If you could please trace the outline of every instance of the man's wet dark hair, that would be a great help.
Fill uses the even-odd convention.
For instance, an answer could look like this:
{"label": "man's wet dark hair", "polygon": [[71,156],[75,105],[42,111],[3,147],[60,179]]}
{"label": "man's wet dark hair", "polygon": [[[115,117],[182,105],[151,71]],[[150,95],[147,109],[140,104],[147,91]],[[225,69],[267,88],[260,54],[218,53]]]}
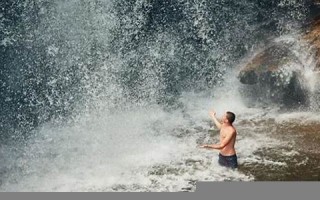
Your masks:
{"label": "man's wet dark hair", "polygon": [[227,112],[226,113],[226,117],[231,124],[235,121],[235,117],[236,117],[234,113],[229,111]]}

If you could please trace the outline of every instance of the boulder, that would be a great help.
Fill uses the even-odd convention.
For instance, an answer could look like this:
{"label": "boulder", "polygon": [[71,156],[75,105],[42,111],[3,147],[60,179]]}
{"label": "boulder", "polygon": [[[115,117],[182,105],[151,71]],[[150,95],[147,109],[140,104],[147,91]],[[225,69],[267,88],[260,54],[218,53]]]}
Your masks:
{"label": "boulder", "polygon": [[[238,77],[241,83],[243,84],[241,94],[246,98],[250,97],[256,101],[263,102],[280,104],[285,107],[295,107],[303,105],[307,106],[309,103],[310,89],[307,83],[309,78],[304,75],[306,66],[303,65],[307,62],[302,63],[298,57],[299,55],[296,50],[296,43],[282,41],[278,41],[272,43],[251,59],[250,59],[248,63],[241,68]],[[308,45],[307,47],[299,51],[304,52],[306,50],[311,50],[310,52],[314,59],[312,63],[312,69],[314,73],[314,77],[320,78],[320,16],[314,19],[308,28],[308,30],[302,35],[301,40]]]}
{"label": "boulder", "polygon": [[304,38],[304,40],[308,42],[310,45],[315,54],[316,63],[315,67],[315,71],[320,71],[320,14],[319,16],[315,18],[311,24],[311,28],[308,30],[306,32],[303,38]]}
{"label": "boulder", "polygon": [[286,107],[290,107],[307,104],[307,90],[302,82],[303,78],[301,72],[304,67],[303,64],[291,50],[292,44],[289,44],[282,42],[273,43],[264,50],[253,57],[249,63],[240,70],[238,78],[243,85],[241,93],[244,98],[249,98],[262,103],[274,103],[282,105]]}
{"label": "boulder", "polygon": [[[260,53],[253,57],[253,59],[245,66],[240,70],[239,77],[241,83],[246,84],[252,85],[261,82],[261,78],[265,79],[269,75],[275,75],[281,73],[283,67],[288,66],[291,64],[299,63],[298,59],[290,50],[290,45],[283,43],[276,43],[271,45]],[[285,78],[287,77],[282,77]]]}

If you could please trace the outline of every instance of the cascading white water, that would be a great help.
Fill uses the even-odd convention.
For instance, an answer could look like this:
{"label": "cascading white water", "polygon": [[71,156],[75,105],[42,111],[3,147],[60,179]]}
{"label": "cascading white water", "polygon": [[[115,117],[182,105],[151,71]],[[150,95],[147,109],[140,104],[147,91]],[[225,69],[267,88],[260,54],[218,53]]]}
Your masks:
{"label": "cascading white water", "polygon": [[308,98],[309,102],[308,111],[315,112],[319,111],[319,88],[320,84],[319,79],[319,72],[317,72],[316,67],[317,63],[315,53],[313,48],[302,38],[301,34],[297,33],[294,33],[289,35],[285,35],[275,39],[275,42],[281,42],[291,44],[291,48],[289,49],[293,52],[297,59],[297,61],[288,66],[284,67],[283,68],[284,73],[290,73],[294,71],[301,73],[300,81],[308,93]]}
{"label": "cascading white water", "polygon": [[[17,140],[0,146],[1,159],[0,166],[0,191],[177,191],[186,190],[195,191],[195,181],[219,181],[234,180],[249,181],[255,178],[240,171],[227,170],[219,166],[216,161],[218,152],[198,149],[197,144],[217,141],[217,134],[210,135],[211,126],[208,111],[213,107],[217,109],[219,117],[226,110],[235,111],[239,122],[260,118],[267,112],[259,108],[248,108],[243,104],[239,94],[239,83],[236,78],[235,61],[260,40],[253,37],[265,32],[262,27],[269,22],[260,23],[255,21],[260,12],[245,12],[258,7],[264,13],[266,8],[260,7],[253,1],[196,1],[180,0],[176,2],[166,1],[124,1],[98,0],[89,2],[80,0],[64,1],[37,1],[40,11],[34,15],[29,7],[33,2],[25,0],[26,17],[22,22],[29,33],[22,39],[16,35],[8,36],[6,41],[19,40],[26,49],[21,59],[14,63],[7,61],[7,66],[18,66],[12,69],[14,76],[8,78],[8,94],[21,86],[21,93],[8,99],[8,105],[14,108],[15,103],[26,110],[26,122],[29,115],[39,121],[39,125],[29,132],[26,140],[21,141],[18,135],[10,135],[10,139]],[[237,147],[240,164],[256,162],[277,166],[286,164],[262,159],[252,153],[264,147],[275,147],[286,143],[270,138],[268,134],[256,130],[247,126],[239,125],[239,134]],[[290,15],[304,14],[303,5],[297,0],[292,4],[282,0],[280,7],[288,6]],[[32,17],[38,20],[36,27],[28,27]],[[25,114],[19,107],[17,116]],[[7,112],[15,117],[14,109]],[[22,99],[26,99],[27,103],[21,103],[20,94]],[[276,19],[278,13],[274,10],[273,14]],[[280,31],[289,30],[287,26]],[[1,130],[5,135],[7,130]]]}
{"label": "cascading white water", "polygon": [[[25,147],[16,148],[16,155],[12,148],[1,149],[11,162],[6,162],[7,172],[1,186],[1,191],[123,191],[179,191],[189,187],[196,189],[189,181],[200,181],[209,180],[213,181],[234,180],[248,181],[253,179],[236,171],[225,170],[216,163],[217,152],[213,152],[197,149],[197,141],[207,142],[212,141],[208,134],[209,125],[207,112],[212,104],[210,99],[190,94],[186,96],[181,99],[186,107],[183,113],[180,111],[166,112],[159,108],[143,108],[116,113],[101,113],[97,116],[87,116],[78,124],[63,128],[44,126],[29,140]],[[239,162],[243,162],[250,157],[253,151],[266,145],[275,145],[276,143],[264,136],[250,136],[246,133],[240,131],[238,140]],[[234,109],[240,113],[241,102],[233,103]],[[219,103],[218,109],[230,107]],[[225,103],[230,99],[222,98]],[[244,145],[251,142],[250,146]],[[217,141],[216,135],[213,141]],[[243,112],[240,116],[247,114]]]}

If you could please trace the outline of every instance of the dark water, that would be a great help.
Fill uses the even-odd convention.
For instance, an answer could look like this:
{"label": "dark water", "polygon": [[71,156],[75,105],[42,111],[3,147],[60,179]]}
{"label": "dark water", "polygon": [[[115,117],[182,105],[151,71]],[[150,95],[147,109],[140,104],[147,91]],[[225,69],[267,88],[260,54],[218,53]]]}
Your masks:
{"label": "dark water", "polygon": [[[320,168],[319,170],[320,159],[318,146],[320,137],[318,133],[319,127],[319,122],[318,118],[314,118],[313,114],[309,113],[298,116],[299,114],[295,113],[284,117],[269,118],[267,117],[262,120],[245,120],[241,122],[241,127],[248,131],[248,126],[252,126],[253,123],[257,134],[269,134],[273,137],[286,142],[276,148],[272,145],[261,148],[254,152],[253,154],[258,156],[261,162],[245,162],[240,166],[240,170],[247,174],[253,174],[256,181],[320,181]],[[275,164],[268,164],[271,160]]]}

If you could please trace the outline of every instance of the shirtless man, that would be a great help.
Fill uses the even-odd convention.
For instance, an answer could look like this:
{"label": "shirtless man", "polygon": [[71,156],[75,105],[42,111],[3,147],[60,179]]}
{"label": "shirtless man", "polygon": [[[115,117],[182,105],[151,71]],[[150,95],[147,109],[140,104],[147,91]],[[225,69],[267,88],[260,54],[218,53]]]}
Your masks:
{"label": "shirtless man", "polygon": [[203,145],[200,146],[201,148],[216,149],[220,150],[219,157],[219,164],[223,166],[232,168],[236,168],[238,167],[237,158],[236,152],[234,147],[235,145],[237,132],[236,131],[232,124],[234,122],[235,118],[235,114],[231,112],[226,112],[223,117],[221,121],[221,123],[217,120],[216,115],[216,114],[213,110],[210,114],[210,115],[217,127],[220,131],[220,142],[219,144]]}

